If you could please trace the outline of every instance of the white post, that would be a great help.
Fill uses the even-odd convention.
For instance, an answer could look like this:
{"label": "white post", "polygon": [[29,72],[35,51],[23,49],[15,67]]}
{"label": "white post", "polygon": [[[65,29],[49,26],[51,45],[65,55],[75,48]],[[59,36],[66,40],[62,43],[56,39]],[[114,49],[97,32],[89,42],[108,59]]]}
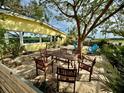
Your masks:
{"label": "white post", "polygon": [[54,36],[54,40],[56,43],[56,36]]}
{"label": "white post", "polygon": [[40,43],[42,43],[42,35],[40,33],[39,40],[40,38]]}
{"label": "white post", "polygon": [[23,45],[23,37],[22,32],[19,32],[20,44],[21,45]]}
{"label": "white post", "polygon": [[6,44],[9,44],[9,36],[7,31],[4,35]]}
{"label": "white post", "polygon": [[50,36],[50,42],[52,42],[52,36]]}

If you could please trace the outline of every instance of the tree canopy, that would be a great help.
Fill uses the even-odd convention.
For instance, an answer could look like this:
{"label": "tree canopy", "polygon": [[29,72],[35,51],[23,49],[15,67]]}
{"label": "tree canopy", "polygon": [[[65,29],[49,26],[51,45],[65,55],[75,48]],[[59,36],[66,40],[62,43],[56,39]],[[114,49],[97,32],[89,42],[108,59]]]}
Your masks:
{"label": "tree canopy", "polygon": [[43,7],[39,5],[39,4],[36,0],[32,0],[28,3],[26,4],[22,4],[22,1],[20,0],[1,0],[0,3],[1,8],[3,5],[4,8],[2,9],[6,9],[13,12],[19,13],[19,14],[34,18],[38,20],[41,20],[42,22],[42,17],[44,16],[43,11],[44,13]]}
{"label": "tree canopy", "polygon": [[[97,29],[101,27],[101,28],[106,26],[105,30],[111,28],[111,30],[109,31],[119,32],[120,34],[121,30],[123,33],[123,28],[120,27],[124,25],[123,24],[122,22],[124,11],[124,1],[122,0],[36,0],[31,0],[27,7],[26,5],[25,7],[20,4],[20,0],[14,0],[14,2],[13,3],[12,0],[1,0],[1,5],[5,4],[12,8],[10,9],[12,10],[16,9],[15,10],[20,12],[21,13],[41,20],[43,16],[45,17],[46,21],[48,21],[53,17],[60,21],[64,20],[73,22],[75,27],[77,28],[78,38],[78,48],[81,53],[81,43],[89,34],[94,32],[98,30]],[[9,1],[11,1],[11,2],[10,4]],[[107,26],[108,24],[108,28]],[[115,30],[116,27],[116,31]]]}
{"label": "tree canopy", "polygon": [[[92,32],[97,30],[94,30],[98,27],[99,27],[104,24],[107,20],[114,16],[114,15],[119,13],[119,11],[123,11],[124,5],[124,1],[120,0],[47,0],[46,3],[47,1],[47,6],[54,10],[58,11],[60,17],[61,16],[63,18],[65,17],[66,19],[71,21],[75,21],[75,25],[77,26],[78,40],[78,47],[80,53],[81,51],[81,42],[85,40],[84,39]],[[41,1],[43,0],[39,0]]]}

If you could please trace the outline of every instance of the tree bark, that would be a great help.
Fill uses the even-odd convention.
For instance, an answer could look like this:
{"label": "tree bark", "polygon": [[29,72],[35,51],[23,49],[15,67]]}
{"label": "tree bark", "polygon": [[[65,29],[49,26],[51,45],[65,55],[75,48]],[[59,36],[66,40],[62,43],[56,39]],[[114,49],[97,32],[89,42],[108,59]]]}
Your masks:
{"label": "tree bark", "polygon": [[78,33],[78,47],[77,51],[79,55],[79,58],[81,58],[81,46],[82,48],[81,43],[81,38],[80,25],[80,19],[79,21],[78,17],[75,18],[76,21]]}

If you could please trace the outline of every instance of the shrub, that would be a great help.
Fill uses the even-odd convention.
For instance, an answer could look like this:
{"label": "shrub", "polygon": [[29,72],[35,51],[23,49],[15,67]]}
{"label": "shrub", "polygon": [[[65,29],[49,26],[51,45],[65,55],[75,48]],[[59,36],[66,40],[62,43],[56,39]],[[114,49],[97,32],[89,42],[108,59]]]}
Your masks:
{"label": "shrub", "polygon": [[4,33],[6,32],[5,29],[4,30],[1,26],[0,28],[0,55],[1,57],[0,58],[3,62],[3,55],[5,55],[7,51],[6,46],[5,38],[4,37]]}
{"label": "shrub", "polygon": [[18,39],[14,39],[12,40],[11,40],[7,46],[8,51],[11,55],[12,53],[12,58],[14,58],[18,56],[19,56],[20,53],[24,50],[25,50],[24,47],[20,45],[20,40]]}
{"label": "shrub", "polygon": [[103,54],[104,54],[109,61],[111,63],[104,64],[104,67],[103,65],[105,72],[105,74],[104,74],[107,79],[106,81],[106,85],[114,92],[112,93],[124,93],[124,80],[123,82],[124,78],[124,59],[123,50],[124,48],[122,47],[112,47],[108,45],[106,46],[105,46],[101,49]]}

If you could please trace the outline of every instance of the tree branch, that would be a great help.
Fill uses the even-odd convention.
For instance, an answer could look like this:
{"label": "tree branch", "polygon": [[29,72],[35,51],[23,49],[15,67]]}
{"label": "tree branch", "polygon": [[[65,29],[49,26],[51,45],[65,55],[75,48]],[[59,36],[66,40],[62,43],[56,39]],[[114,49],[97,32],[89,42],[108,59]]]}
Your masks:
{"label": "tree branch", "polygon": [[76,2],[77,1],[73,0],[74,6],[76,6]]}
{"label": "tree branch", "polygon": [[83,36],[84,37],[86,32],[87,26],[87,24],[85,24],[85,25],[81,38],[81,40]]}
{"label": "tree branch", "polygon": [[124,8],[124,4],[122,4],[121,7],[120,7],[108,16],[102,20],[102,21],[95,25],[96,28],[98,26],[107,20],[108,19],[119,11]]}
{"label": "tree branch", "polygon": [[86,37],[92,30],[101,17],[106,13],[111,4],[112,4],[113,0],[109,0],[107,4],[103,10],[100,14],[96,19],[93,24],[90,28],[82,39],[82,41],[85,37],[86,39]]}
{"label": "tree branch", "polygon": [[85,24],[86,24],[85,20],[81,19],[79,20],[81,21]]}
{"label": "tree branch", "polygon": [[87,24],[88,26],[91,21],[93,17],[93,16],[98,9],[102,4],[102,0],[100,0],[98,5],[96,6],[98,7],[95,7],[95,9],[93,11],[91,7],[91,15],[89,20]]}
{"label": "tree branch", "polygon": [[94,23],[93,24],[90,29],[92,29],[94,26],[98,21],[106,12],[111,4],[112,4],[113,0],[109,0],[108,4],[106,5],[104,9],[96,19]]}
{"label": "tree branch", "polygon": [[[104,3],[103,0],[101,0],[99,1],[100,5],[99,3],[95,8],[91,7],[89,11],[89,13],[88,11],[86,15],[83,16],[86,17],[91,13],[93,9],[95,9],[93,12],[95,13],[100,6]],[[88,5],[88,2],[87,3]]]}
{"label": "tree branch", "polygon": [[61,13],[68,17],[70,17],[74,18],[74,15],[69,15],[62,10],[54,0],[52,0],[57,7],[59,9]]}
{"label": "tree branch", "polygon": [[91,16],[87,24],[88,26],[91,21],[93,17],[94,13],[93,11],[91,14]]}
{"label": "tree branch", "polygon": [[[77,8],[76,11],[78,11],[79,8],[80,8],[81,5],[83,3],[83,0],[81,0],[81,1],[80,0],[77,0],[80,1],[80,3],[78,2],[76,6],[77,6]],[[79,5],[78,4],[79,3]],[[78,5],[78,6],[77,6]]]}

